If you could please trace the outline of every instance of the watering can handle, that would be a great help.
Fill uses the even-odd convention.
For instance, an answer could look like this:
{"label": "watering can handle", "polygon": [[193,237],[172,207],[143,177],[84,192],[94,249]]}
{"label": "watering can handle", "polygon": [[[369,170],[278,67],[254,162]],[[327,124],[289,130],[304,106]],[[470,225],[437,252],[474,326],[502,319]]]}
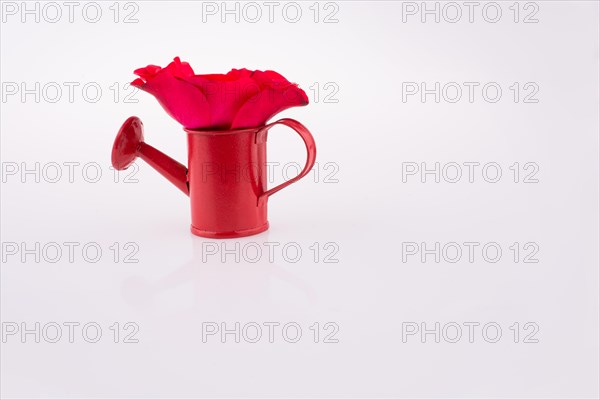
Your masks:
{"label": "watering can handle", "polygon": [[277,186],[261,194],[258,198],[258,204],[262,204],[273,194],[299,180],[308,174],[313,167],[316,159],[316,145],[313,137],[307,128],[299,122],[293,119],[285,118],[269,124],[259,129],[256,134],[256,142],[262,141],[268,130],[275,125],[280,124],[288,126],[297,132],[303,140],[305,144],[307,152],[307,159],[304,167],[300,174],[293,178],[288,180]]}

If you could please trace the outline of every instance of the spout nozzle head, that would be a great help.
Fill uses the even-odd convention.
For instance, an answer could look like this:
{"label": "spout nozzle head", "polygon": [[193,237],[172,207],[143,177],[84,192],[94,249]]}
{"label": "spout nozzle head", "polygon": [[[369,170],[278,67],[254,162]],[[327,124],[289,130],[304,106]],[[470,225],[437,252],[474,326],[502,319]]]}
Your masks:
{"label": "spout nozzle head", "polygon": [[132,116],[125,121],[121,127],[115,139],[112,150],[112,165],[117,170],[123,170],[129,167],[134,162],[138,155],[138,149],[140,144],[144,142],[143,131],[143,125],[141,121],[138,117]]}

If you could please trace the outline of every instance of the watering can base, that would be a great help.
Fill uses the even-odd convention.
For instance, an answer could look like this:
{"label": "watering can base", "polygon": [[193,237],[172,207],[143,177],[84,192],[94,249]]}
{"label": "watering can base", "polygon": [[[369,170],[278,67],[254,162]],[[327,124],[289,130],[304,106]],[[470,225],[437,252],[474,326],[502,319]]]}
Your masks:
{"label": "watering can base", "polygon": [[199,229],[191,225],[191,231],[194,235],[209,238],[221,239],[232,238],[236,238],[254,235],[258,234],[265,231],[269,229],[269,224],[268,222],[258,227],[243,230],[224,232],[216,232]]}

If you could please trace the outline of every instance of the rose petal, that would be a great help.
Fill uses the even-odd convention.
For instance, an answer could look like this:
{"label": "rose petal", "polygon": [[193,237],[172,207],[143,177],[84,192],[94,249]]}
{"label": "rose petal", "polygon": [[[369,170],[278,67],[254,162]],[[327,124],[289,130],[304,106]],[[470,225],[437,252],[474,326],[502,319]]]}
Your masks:
{"label": "rose petal", "polygon": [[264,70],[264,75],[266,76],[273,82],[287,83],[288,84],[290,83],[287,79],[278,73],[274,71],[270,70],[266,70],[265,72]]}
{"label": "rose petal", "polygon": [[186,80],[194,85],[202,91],[209,103],[211,119],[211,127],[218,129],[229,129],[233,120],[238,111],[246,101],[256,95],[261,90],[251,77],[252,72],[244,69],[241,70],[233,70],[226,74],[197,75],[186,78]]}
{"label": "rose petal", "polygon": [[161,71],[152,79],[143,84],[140,88],[155,96],[167,113],[186,128],[191,129],[209,128],[211,119],[209,105],[203,93],[194,86],[187,82],[170,74],[169,72]]}
{"label": "rose petal", "polygon": [[147,67],[136,69],[134,72],[135,75],[137,75],[146,81],[153,78],[162,68],[158,66],[154,65],[148,65]]}
{"label": "rose petal", "polygon": [[135,80],[130,83],[130,85],[135,87],[140,88],[145,84],[144,80],[140,78],[136,78]]}
{"label": "rose petal", "polygon": [[303,106],[308,104],[308,98],[304,91],[296,85],[291,84],[284,88],[280,89],[270,88],[262,90],[258,95],[248,100],[240,109],[236,115],[231,125],[231,129],[235,129],[262,126],[276,114],[286,109],[296,106]]}
{"label": "rose petal", "polygon": [[192,68],[189,63],[185,62],[181,62],[180,57],[175,57],[173,61],[163,69],[177,77],[186,78],[195,74]]}

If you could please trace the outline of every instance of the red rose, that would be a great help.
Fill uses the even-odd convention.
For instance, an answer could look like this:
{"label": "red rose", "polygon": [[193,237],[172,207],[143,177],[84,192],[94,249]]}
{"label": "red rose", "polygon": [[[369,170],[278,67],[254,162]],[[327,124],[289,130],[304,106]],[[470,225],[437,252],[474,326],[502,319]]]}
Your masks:
{"label": "red rose", "polygon": [[252,71],[245,69],[233,69],[226,74],[195,75],[190,65],[177,57],[167,67],[163,68],[153,65],[133,71],[140,77],[130,84],[155,96],[167,113],[188,129],[209,129],[224,130],[262,126],[276,114],[288,108],[308,104],[308,98],[303,90],[274,71]]}

